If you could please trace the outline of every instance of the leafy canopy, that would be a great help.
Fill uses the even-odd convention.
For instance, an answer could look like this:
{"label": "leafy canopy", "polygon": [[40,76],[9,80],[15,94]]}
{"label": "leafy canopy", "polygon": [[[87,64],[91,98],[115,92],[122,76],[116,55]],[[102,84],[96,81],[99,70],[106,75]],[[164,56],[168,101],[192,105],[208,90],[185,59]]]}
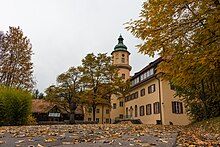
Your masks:
{"label": "leafy canopy", "polygon": [[81,65],[80,70],[82,73],[82,79],[81,79],[84,84],[85,96],[85,98],[89,105],[92,106],[93,110],[93,119],[95,122],[95,110],[97,105],[105,105],[110,106],[110,97],[111,95],[114,91],[114,81],[113,77],[117,72],[117,68],[112,62],[112,58],[106,54],[103,54],[99,53],[98,55],[94,55],[92,52],[91,54],[87,54],[87,55],[82,61],[82,67]]}
{"label": "leafy canopy", "polygon": [[173,85],[177,86],[177,94],[184,97],[192,115],[194,118],[198,116],[202,118],[195,118],[198,120],[205,117],[206,118],[220,115],[219,111],[220,99],[220,87],[218,86],[220,83],[219,76],[220,78],[220,45],[219,47],[220,39],[220,5],[219,0],[205,0],[201,1],[195,0],[150,0],[143,3],[143,8],[140,14],[140,19],[128,22],[126,28],[135,36],[143,40],[143,43],[138,45],[139,50],[141,53],[153,56],[157,53],[165,60],[160,65],[158,69],[165,73],[163,76],[170,81]]}
{"label": "leafy canopy", "polygon": [[33,63],[31,62],[32,50],[32,46],[29,39],[25,36],[24,35],[22,30],[18,27],[9,27],[9,31],[5,34],[3,34],[0,38],[0,84],[3,85],[11,87],[24,89],[27,90],[32,90],[34,84],[33,77]]}

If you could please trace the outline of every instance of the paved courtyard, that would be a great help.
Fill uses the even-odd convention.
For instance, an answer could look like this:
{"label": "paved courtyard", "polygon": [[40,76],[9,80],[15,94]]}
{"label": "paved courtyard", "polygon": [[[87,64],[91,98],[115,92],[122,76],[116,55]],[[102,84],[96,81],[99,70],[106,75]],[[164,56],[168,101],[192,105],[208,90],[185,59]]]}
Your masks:
{"label": "paved courtyard", "polygon": [[54,146],[59,147],[68,147],[72,146],[81,147],[87,146],[88,147],[98,147],[100,146],[111,147],[124,146],[122,147],[137,146],[156,146],[167,147],[176,146],[177,131],[174,127],[170,126],[164,127],[165,126],[145,125],[117,124],[117,125],[108,124],[102,125],[95,124],[91,125],[54,125],[32,126],[8,127],[0,127],[0,147],[14,147],[18,146],[23,147],[50,147]]}

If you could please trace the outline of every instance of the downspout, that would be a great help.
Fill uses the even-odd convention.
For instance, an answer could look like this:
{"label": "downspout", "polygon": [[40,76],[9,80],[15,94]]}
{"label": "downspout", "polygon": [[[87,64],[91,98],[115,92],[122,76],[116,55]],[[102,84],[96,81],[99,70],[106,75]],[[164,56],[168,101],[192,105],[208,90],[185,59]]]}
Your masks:
{"label": "downspout", "polygon": [[162,115],[162,110],[161,97],[161,90],[160,79],[156,77],[155,77],[158,81],[159,95],[159,102],[160,112],[160,116],[161,126],[163,124]]}

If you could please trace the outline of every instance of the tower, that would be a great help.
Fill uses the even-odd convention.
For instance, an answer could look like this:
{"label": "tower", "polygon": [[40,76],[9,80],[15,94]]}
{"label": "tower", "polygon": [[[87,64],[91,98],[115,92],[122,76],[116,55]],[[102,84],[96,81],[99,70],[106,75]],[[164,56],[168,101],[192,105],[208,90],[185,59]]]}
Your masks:
{"label": "tower", "polygon": [[113,58],[113,64],[117,66],[119,68],[118,75],[120,77],[122,77],[122,79],[126,80],[130,77],[130,73],[131,67],[129,64],[129,57],[130,53],[127,51],[127,47],[123,44],[123,40],[124,40],[121,35],[120,35],[118,39],[118,44],[114,47],[114,51],[111,54]]}
{"label": "tower", "polygon": [[[129,57],[130,53],[128,52],[127,47],[123,44],[123,40],[124,40],[121,35],[120,35],[118,39],[118,43],[114,48],[114,49],[111,54],[113,58],[113,64],[116,65],[119,70],[118,71],[118,77],[122,77],[123,80],[126,80],[130,78],[130,73],[131,67],[129,64]],[[118,120],[126,118],[124,117],[125,113],[124,100],[123,98],[119,98],[118,96],[113,94],[111,97],[111,104],[112,106],[110,114],[111,120],[112,124],[113,123]]]}

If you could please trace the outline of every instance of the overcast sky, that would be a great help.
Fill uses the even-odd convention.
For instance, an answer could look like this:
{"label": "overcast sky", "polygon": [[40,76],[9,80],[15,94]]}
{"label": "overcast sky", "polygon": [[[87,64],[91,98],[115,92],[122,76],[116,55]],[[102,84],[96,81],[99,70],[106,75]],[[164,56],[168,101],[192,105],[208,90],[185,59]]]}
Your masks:
{"label": "overcast sky", "polygon": [[89,53],[108,53],[109,56],[118,42],[119,35],[122,34],[124,40],[124,44],[128,47],[128,51],[131,53],[130,58],[130,64],[132,67],[131,75],[137,72],[153,60],[153,59],[139,53],[137,48],[135,46],[141,41],[131,35],[131,33],[124,29],[125,27],[124,23],[129,21],[131,19],[137,19],[141,10],[141,7],[144,0],[0,0],[0,31],[7,31],[9,26],[20,26],[24,33],[30,40],[32,44],[34,54],[32,58],[34,65],[34,76],[37,81],[37,87],[40,92],[44,92],[45,89],[52,84],[56,84],[56,77],[61,73],[66,71],[69,67],[81,65],[81,60]]}

